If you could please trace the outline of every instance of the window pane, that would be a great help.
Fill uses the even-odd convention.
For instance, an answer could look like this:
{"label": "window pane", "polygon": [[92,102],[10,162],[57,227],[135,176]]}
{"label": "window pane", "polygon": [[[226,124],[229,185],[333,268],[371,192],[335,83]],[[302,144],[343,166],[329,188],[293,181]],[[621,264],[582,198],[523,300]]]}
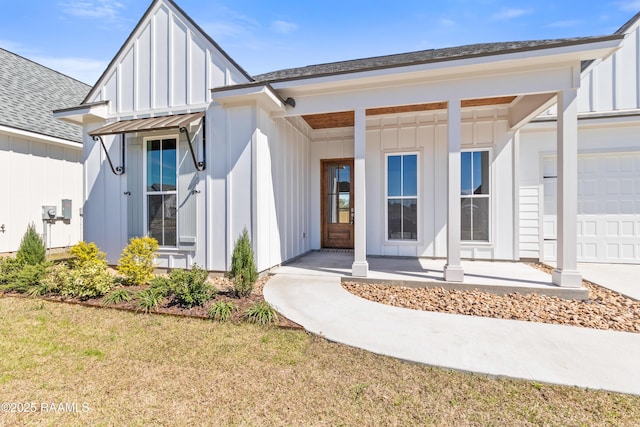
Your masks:
{"label": "window pane", "polygon": [[402,239],[402,221],[402,199],[388,199],[388,239]]}
{"label": "window pane", "polygon": [[162,141],[162,191],[172,191],[176,190],[176,161],[177,157],[176,148],[176,139],[168,139]]}
{"label": "window pane", "polygon": [[461,152],[461,195],[467,195],[472,194],[472,175],[471,152]]}
{"label": "window pane", "polygon": [[148,228],[149,236],[156,239],[161,246],[163,242],[163,195],[148,195],[148,204],[147,208],[148,212]]}
{"label": "window pane", "polygon": [[472,218],[473,226],[472,240],[477,241],[489,241],[489,198],[474,198],[473,201],[473,220]]}
{"label": "window pane", "polygon": [[461,240],[466,241],[472,240],[472,219],[473,215],[472,206],[474,199],[470,198],[464,198],[464,196],[461,200]]}
{"label": "window pane", "polygon": [[402,196],[417,196],[417,155],[404,155],[403,158],[403,183]]}
{"label": "window pane", "polygon": [[147,191],[160,191],[162,187],[161,188],[160,147],[160,140],[151,140],[147,142]]}
{"label": "window pane", "polygon": [[346,224],[350,223],[350,193],[339,193],[339,209],[338,222],[342,224]]}
{"label": "window pane", "polygon": [[176,246],[177,242],[177,203],[176,194],[168,194],[163,196],[164,198],[164,246]]}
{"label": "window pane", "polygon": [[479,151],[477,152],[473,152],[473,194],[489,194],[489,178],[488,174],[489,170],[488,157],[488,151]]}
{"label": "window pane", "polygon": [[403,212],[402,210],[403,217],[402,221],[403,227],[402,233],[403,239],[408,240],[417,240],[417,199],[404,199],[403,202]]}
{"label": "window pane", "polygon": [[387,171],[388,181],[388,185],[387,187],[388,191],[387,196],[401,196],[401,156],[389,156],[388,159]]}

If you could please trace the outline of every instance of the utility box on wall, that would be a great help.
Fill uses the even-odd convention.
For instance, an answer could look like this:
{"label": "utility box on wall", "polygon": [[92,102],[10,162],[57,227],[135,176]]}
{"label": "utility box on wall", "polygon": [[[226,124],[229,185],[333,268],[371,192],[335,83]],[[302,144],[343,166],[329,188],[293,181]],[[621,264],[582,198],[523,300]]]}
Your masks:
{"label": "utility box on wall", "polygon": [[70,199],[62,199],[62,218],[65,220],[71,220],[72,216],[72,200]]}
{"label": "utility box on wall", "polygon": [[57,214],[57,207],[55,206],[49,206],[43,205],[42,208],[42,219],[44,220],[48,220],[55,219]]}

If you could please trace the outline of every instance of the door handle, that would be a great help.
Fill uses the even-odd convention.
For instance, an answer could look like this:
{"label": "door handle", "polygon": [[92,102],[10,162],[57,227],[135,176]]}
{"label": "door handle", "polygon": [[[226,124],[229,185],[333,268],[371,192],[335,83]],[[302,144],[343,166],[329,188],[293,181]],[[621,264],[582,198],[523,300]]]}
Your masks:
{"label": "door handle", "polygon": [[353,225],[354,225],[354,210],[353,206],[350,210],[350,224]]}

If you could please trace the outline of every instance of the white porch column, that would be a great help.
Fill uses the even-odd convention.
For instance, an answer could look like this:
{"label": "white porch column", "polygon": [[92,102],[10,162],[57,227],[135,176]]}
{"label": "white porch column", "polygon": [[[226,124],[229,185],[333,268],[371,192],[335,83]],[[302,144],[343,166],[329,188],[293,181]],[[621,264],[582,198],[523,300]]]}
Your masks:
{"label": "white porch column", "polygon": [[366,120],[366,109],[356,109],[355,113],[354,136],[354,234],[354,261],[352,267],[352,277],[367,277],[369,264],[366,259],[366,183],[365,164]]}
{"label": "white porch column", "polygon": [[460,197],[461,179],[461,103],[459,99],[448,100],[448,117],[447,121],[448,131],[448,150],[447,173],[447,263],[444,268],[444,280],[454,282],[462,282],[464,279],[464,273],[460,263],[460,247],[461,235],[460,231],[461,223],[461,201]]}
{"label": "white porch column", "polygon": [[577,89],[570,89],[558,92],[557,149],[557,238],[557,267],[552,274],[552,280],[554,284],[564,287],[582,287],[582,276],[577,270],[577,142]]}

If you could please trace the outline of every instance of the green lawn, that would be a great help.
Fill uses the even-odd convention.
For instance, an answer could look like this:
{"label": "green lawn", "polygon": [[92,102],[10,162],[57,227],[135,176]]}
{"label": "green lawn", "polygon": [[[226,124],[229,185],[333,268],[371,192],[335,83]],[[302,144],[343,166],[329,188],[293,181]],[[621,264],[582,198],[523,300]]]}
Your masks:
{"label": "green lawn", "polygon": [[[640,397],[453,372],[400,361],[335,344],[300,331],[267,328],[248,324],[220,324],[207,321],[131,313],[18,298],[0,298],[0,402],[36,403],[38,411],[30,414],[0,413],[0,425],[332,425],[617,425],[636,425],[640,417]],[[39,412],[41,404],[76,403],[77,413]]]}

